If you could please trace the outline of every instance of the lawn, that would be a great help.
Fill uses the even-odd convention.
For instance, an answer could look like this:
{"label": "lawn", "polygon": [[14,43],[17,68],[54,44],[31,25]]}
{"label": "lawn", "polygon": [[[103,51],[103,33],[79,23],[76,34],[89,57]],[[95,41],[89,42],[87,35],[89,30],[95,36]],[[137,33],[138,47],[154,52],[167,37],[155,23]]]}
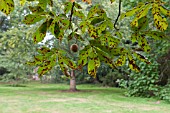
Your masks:
{"label": "lawn", "polygon": [[5,84],[0,84],[0,113],[170,113],[170,104],[167,103],[163,101],[159,101],[155,99],[150,98],[150,99],[146,98],[128,97],[123,96],[124,90],[117,88],[106,88],[95,85],[80,85],[76,86],[82,91],[76,92],[69,92],[65,91],[70,87],[68,85],[60,84],[44,84],[34,83],[32,84],[26,84],[26,87],[12,87]]}

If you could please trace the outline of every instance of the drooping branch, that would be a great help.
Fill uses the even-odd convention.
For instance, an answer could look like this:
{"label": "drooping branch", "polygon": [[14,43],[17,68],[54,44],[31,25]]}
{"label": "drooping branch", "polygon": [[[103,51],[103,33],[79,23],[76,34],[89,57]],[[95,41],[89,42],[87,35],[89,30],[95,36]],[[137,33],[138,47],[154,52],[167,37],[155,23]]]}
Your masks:
{"label": "drooping branch", "polygon": [[121,2],[123,1],[119,0],[119,10],[118,15],[116,19],[114,24],[114,28],[117,30],[119,30],[116,26],[116,25],[121,14]]}

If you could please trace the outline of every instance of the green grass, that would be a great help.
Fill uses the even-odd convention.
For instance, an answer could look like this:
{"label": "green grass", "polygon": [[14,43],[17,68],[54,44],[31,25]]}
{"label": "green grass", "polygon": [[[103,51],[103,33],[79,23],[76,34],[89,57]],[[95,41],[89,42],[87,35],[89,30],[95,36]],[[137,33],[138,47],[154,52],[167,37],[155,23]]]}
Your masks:
{"label": "green grass", "polygon": [[73,93],[62,91],[69,89],[69,85],[59,84],[42,84],[34,83],[32,84],[26,84],[26,87],[12,87],[8,85],[2,84],[0,84],[0,113],[170,113],[170,104],[165,103],[164,101],[160,101],[160,103],[155,103],[158,101],[154,99],[143,98],[131,97],[125,97],[123,94],[124,90],[116,88],[107,88],[101,87],[94,85],[80,85],[76,86],[82,91]]}

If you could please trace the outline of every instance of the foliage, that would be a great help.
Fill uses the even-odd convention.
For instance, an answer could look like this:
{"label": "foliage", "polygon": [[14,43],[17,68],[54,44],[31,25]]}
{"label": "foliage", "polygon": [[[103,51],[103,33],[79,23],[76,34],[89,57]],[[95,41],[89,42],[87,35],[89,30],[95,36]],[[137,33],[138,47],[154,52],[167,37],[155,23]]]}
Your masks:
{"label": "foliage", "polygon": [[132,72],[131,72],[129,76],[129,80],[122,80],[118,81],[121,87],[127,88],[129,90],[126,93],[127,96],[142,96],[146,97],[155,96],[155,95],[158,91],[158,86],[155,84],[158,82],[159,76],[158,68],[158,64],[153,58],[152,64],[148,65],[144,63],[140,62],[139,63],[138,65],[141,67],[142,71],[138,73]]}
{"label": "foliage", "polygon": [[158,93],[155,95],[157,96],[161,99],[166,101],[170,103],[170,84],[168,84],[165,86],[160,88]]}
{"label": "foliage", "polygon": [[[0,67],[1,67],[5,68],[8,72],[9,73],[5,73],[1,78],[3,81],[15,83],[23,82],[28,81],[27,77],[32,74],[33,70],[33,68],[24,64],[31,59],[31,58],[35,53],[36,47],[37,46],[33,44],[31,36],[32,36],[32,30],[29,29],[29,27],[22,24],[21,23],[21,19],[25,17],[24,16],[27,11],[25,8],[26,7],[21,7],[18,5],[17,4],[15,5],[20,7],[16,7],[16,10],[18,10],[18,12],[16,11],[12,12],[9,16],[2,21],[2,26],[6,26],[0,29],[0,31],[3,31],[0,34],[0,43],[1,41],[0,48]],[[3,19],[3,14],[0,14],[0,15]],[[18,25],[19,23],[19,27]]]}
{"label": "foliage", "polygon": [[[131,77],[137,80],[136,75],[141,74],[143,75],[142,81],[147,78],[151,82],[144,82],[145,86],[146,83],[151,84],[155,83],[151,79],[156,80],[157,71],[152,73],[149,72],[155,69],[154,65],[150,65],[150,67],[144,66],[145,67],[141,70],[149,68],[148,73],[141,71],[140,67],[143,63],[136,64],[137,59],[141,61],[147,63],[143,65],[150,64],[150,63],[147,59],[143,54],[151,51],[150,40],[158,40],[167,39],[167,36],[165,35],[165,31],[168,27],[167,17],[170,16],[170,11],[164,7],[165,3],[160,0],[152,0],[140,2],[132,9],[121,14],[121,0],[119,0],[119,10],[118,15],[116,21],[111,18],[108,13],[101,5],[97,4],[93,4],[93,0],[82,0],[90,5],[90,9],[82,7],[79,1],[72,0],[65,2],[63,0],[59,12],[55,6],[55,1],[51,0],[45,0],[43,3],[42,0],[20,0],[21,5],[30,3],[29,9],[30,13],[25,16],[23,20],[24,23],[31,26],[33,25],[37,25],[37,28],[33,34],[33,41],[37,44],[43,41],[49,31],[61,45],[65,43],[64,41],[67,40],[68,42],[73,39],[80,42],[82,46],[80,48],[78,52],[73,53],[77,55],[68,55],[68,51],[63,48],[55,47],[42,46],[38,48],[37,53],[34,57],[34,60],[26,63],[35,66],[39,66],[38,73],[41,77],[43,75],[53,68],[54,66],[59,65],[64,74],[69,77],[71,76],[68,70],[82,70],[83,67],[87,65],[88,69],[88,74],[92,75],[92,77],[96,77],[97,71],[101,64],[101,62],[108,64],[111,68],[115,68],[121,66],[128,65],[131,70],[138,72],[141,72]],[[134,43],[138,45],[134,47],[123,44],[127,36],[121,30],[121,21],[126,17],[130,17],[134,15],[135,16],[130,24],[132,30],[129,30],[131,37],[127,37]],[[4,13],[7,15],[13,10],[14,6],[14,0],[2,0],[4,5],[0,9]],[[116,0],[109,0],[110,4],[114,4]],[[150,19],[148,15],[152,15],[153,18]],[[78,59],[72,58],[78,55]],[[142,82],[137,85],[140,86],[144,83]],[[143,90],[151,90],[150,87]],[[151,23],[154,27],[150,25],[150,21],[154,21]],[[150,77],[146,76],[151,73]],[[119,23],[120,26],[118,26],[118,19]]]}
{"label": "foliage", "polygon": [[118,87],[117,79],[122,79],[123,77],[121,73],[116,70],[112,70],[110,69],[108,73],[107,71],[107,74],[101,78],[102,84],[104,86],[117,87]]}

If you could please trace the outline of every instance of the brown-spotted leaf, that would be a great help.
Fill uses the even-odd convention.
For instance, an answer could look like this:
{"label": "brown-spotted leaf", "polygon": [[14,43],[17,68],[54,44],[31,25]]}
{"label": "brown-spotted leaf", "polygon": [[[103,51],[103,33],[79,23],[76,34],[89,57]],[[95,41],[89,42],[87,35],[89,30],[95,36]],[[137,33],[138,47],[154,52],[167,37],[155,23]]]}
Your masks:
{"label": "brown-spotted leaf", "polygon": [[36,31],[33,35],[34,44],[35,43],[37,43],[42,41],[46,35],[47,27],[47,21],[43,23]]}
{"label": "brown-spotted leaf", "polygon": [[0,11],[1,11],[7,15],[9,15],[14,9],[14,1],[12,0],[0,0]]}
{"label": "brown-spotted leaf", "polygon": [[30,25],[40,21],[41,20],[45,19],[47,17],[35,14],[29,14],[27,15],[26,15],[23,21],[25,24]]}

